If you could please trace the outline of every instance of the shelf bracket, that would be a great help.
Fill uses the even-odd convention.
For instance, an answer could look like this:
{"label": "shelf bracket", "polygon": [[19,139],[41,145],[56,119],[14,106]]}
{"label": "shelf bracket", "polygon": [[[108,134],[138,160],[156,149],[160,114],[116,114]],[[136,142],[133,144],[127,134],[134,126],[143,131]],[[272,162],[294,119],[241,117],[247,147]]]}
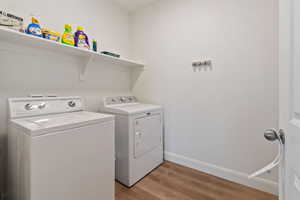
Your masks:
{"label": "shelf bracket", "polygon": [[94,55],[90,55],[88,59],[87,58],[87,62],[82,66],[82,68],[80,72],[80,76],[79,74],[80,81],[84,81],[85,79],[87,68],[90,67],[88,66],[92,64],[94,59]]}

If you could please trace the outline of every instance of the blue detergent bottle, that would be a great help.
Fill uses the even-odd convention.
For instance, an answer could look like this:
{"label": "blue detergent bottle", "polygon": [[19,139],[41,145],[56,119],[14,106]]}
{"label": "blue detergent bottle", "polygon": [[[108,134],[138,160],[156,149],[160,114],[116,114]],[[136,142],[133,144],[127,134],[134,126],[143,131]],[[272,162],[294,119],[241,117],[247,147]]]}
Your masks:
{"label": "blue detergent bottle", "polygon": [[26,33],[32,35],[39,37],[42,37],[42,32],[41,27],[38,20],[36,18],[32,17],[32,23],[28,25],[27,30],[26,28]]}

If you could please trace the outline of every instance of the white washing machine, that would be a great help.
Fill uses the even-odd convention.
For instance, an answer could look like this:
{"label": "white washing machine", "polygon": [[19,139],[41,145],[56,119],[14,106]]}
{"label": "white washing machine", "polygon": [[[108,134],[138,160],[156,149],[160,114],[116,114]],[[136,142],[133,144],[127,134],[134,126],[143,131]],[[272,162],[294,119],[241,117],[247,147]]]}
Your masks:
{"label": "white washing machine", "polygon": [[60,98],[19,98],[9,99],[9,106],[10,116],[8,140],[9,171],[8,186],[10,200],[97,200],[101,199],[110,200],[114,200],[114,183],[115,177],[114,162],[114,116],[105,114],[87,112],[83,111],[83,100],[79,97],[64,97]]}
{"label": "white washing machine", "polygon": [[110,97],[104,98],[101,111],[115,115],[115,122],[116,126],[115,135],[116,159],[116,179],[123,184],[130,187],[149,173],[163,162],[163,110],[161,106],[157,105],[143,104],[137,101],[137,99],[133,96],[123,96],[121,97]]}

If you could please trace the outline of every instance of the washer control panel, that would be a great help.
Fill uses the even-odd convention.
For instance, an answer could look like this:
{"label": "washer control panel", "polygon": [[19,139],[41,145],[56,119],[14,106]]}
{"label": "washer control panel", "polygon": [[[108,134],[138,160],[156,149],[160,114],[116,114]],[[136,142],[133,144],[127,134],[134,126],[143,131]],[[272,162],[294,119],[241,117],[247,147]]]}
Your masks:
{"label": "washer control panel", "polygon": [[108,105],[126,104],[131,103],[137,103],[138,101],[136,97],[134,96],[119,96],[117,97],[108,97],[104,99],[105,104]]}
{"label": "washer control panel", "polygon": [[61,113],[77,111],[83,110],[83,103],[82,98],[78,97],[56,97],[52,98],[48,97],[44,98],[35,98],[29,97],[31,98],[17,98],[9,99],[10,113],[11,118],[23,117],[27,117],[39,115],[58,113]]}

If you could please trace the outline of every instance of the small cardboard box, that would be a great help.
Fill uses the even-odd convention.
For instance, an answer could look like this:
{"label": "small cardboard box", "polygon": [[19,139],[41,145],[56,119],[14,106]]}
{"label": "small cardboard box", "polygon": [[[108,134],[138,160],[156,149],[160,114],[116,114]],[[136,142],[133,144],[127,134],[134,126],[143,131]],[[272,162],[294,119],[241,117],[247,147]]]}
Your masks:
{"label": "small cardboard box", "polygon": [[24,32],[23,22],[23,18],[19,17],[9,13],[3,12],[5,11],[0,11],[0,27],[4,27],[15,30],[19,31]]}

